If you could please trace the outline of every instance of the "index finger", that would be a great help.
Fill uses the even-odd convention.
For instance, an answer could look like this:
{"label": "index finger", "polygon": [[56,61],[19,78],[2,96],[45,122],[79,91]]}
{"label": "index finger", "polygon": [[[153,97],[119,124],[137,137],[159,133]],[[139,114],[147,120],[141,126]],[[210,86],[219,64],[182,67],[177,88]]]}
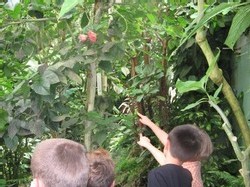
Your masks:
{"label": "index finger", "polygon": [[143,115],[138,112],[137,111],[137,115],[140,117],[141,117],[145,116]]}
{"label": "index finger", "polygon": [[143,134],[141,133],[139,133],[139,137],[142,138],[143,136]]}

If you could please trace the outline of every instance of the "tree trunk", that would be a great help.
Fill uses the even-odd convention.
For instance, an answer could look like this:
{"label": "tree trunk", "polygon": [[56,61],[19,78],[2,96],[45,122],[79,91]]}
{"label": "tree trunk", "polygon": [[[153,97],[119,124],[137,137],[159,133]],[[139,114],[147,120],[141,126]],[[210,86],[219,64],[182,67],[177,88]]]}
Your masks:
{"label": "tree trunk", "polygon": [[[233,112],[239,127],[243,136],[243,139],[246,147],[250,146],[250,129],[247,122],[239,103],[231,87],[224,77],[221,68],[220,70],[217,64],[217,63],[216,63],[210,75],[210,79],[217,85],[220,86],[222,83],[222,91],[230,106]],[[206,38],[206,34],[204,30],[202,28],[197,31],[196,38],[196,40],[207,60],[209,66],[213,63],[215,59],[215,55],[214,55]],[[203,0],[200,0],[198,6],[199,4],[199,15],[201,15],[203,11]]]}

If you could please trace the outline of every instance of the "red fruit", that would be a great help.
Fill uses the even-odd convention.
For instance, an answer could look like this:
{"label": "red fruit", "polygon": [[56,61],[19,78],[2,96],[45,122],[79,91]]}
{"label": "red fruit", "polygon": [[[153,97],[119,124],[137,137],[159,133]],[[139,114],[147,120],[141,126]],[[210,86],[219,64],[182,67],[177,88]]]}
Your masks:
{"label": "red fruit", "polygon": [[97,39],[97,34],[96,33],[92,31],[88,31],[87,36],[88,34],[88,37],[91,42],[91,43],[95,43]]}
{"label": "red fruit", "polygon": [[84,43],[87,39],[88,37],[88,36],[83,34],[79,34],[78,38],[80,42]]}

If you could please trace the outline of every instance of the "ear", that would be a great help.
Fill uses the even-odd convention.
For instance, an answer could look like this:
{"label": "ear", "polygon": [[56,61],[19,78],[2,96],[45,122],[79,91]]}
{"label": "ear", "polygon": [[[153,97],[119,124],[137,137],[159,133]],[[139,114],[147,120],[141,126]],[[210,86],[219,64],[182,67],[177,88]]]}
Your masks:
{"label": "ear", "polygon": [[36,178],[34,178],[31,183],[31,186],[29,187],[45,187],[43,183],[40,179]]}
{"label": "ear", "polygon": [[110,187],[115,187],[115,181],[113,181]]}

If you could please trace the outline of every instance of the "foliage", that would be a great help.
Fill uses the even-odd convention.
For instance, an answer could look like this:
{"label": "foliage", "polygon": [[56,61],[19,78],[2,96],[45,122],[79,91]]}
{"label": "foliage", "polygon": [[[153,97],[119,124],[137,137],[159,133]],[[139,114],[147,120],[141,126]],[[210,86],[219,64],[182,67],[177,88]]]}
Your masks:
{"label": "foliage", "polygon": [[[205,74],[207,67],[204,63],[204,58],[194,42],[193,35],[200,27],[207,24],[210,32],[208,36],[215,46],[223,40],[218,34],[228,30],[232,19],[230,14],[221,16],[220,14],[238,7],[241,11],[249,6],[237,3],[225,4],[213,4],[206,9],[208,13],[199,26],[192,21],[196,16],[196,5],[192,3],[184,3],[170,2],[170,4],[154,1],[118,4],[106,3],[98,23],[94,22],[95,6],[94,1],[77,0],[55,1],[33,1],[25,0],[12,8],[0,4],[3,15],[0,19],[0,48],[1,52],[0,67],[0,133],[3,158],[10,152],[14,155],[28,154],[32,153],[33,140],[29,140],[26,149],[19,148],[26,137],[36,140],[52,137],[63,137],[83,142],[85,131],[91,131],[93,148],[102,146],[110,150],[116,163],[117,186],[143,186],[146,182],[147,171],[157,165],[150,155],[136,144],[138,132],[142,132],[149,136],[155,144],[161,148],[157,141],[147,129],[138,127],[137,120],[133,113],[126,113],[137,110],[136,103],[142,103],[144,113],[167,131],[176,125],[195,122],[209,133],[216,147],[214,155],[211,159],[216,165],[205,163],[203,176],[206,186],[216,186],[220,180],[227,181],[241,181],[236,172],[229,172],[238,169],[239,165],[234,165],[223,168],[225,162],[235,158],[229,143],[220,126],[221,120],[217,113],[211,110],[206,103],[195,105],[189,110],[181,111],[190,103],[200,102],[204,95],[200,93],[196,94],[189,93],[182,97],[168,93],[170,87],[173,91],[177,79],[190,81],[194,85]],[[86,107],[87,78],[89,71],[89,67],[94,61],[97,65],[96,70],[107,77],[107,88],[101,95],[95,96],[95,110],[88,113]],[[20,177],[4,175],[8,183],[21,183],[20,178],[28,178],[28,157],[22,157],[17,171]],[[209,93],[218,93],[215,86],[205,78],[197,84]],[[77,38],[80,34],[87,35],[88,31],[96,32],[97,40],[93,44],[90,39],[83,42]],[[220,99],[221,104],[225,112],[230,115],[230,111],[224,99]],[[14,170],[15,164],[4,165],[6,170]],[[86,121],[92,121],[92,127],[85,128]],[[218,60],[223,67],[227,62],[222,60],[218,55]],[[162,92],[162,82],[167,88],[167,93]],[[221,47],[220,57],[226,52]],[[230,43],[236,41],[238,36],[234,36]],[[248,22],[242,20],[243,25],[247,26]],[[128,110],[122,110],[121,106],[126,106]],[[234,19],[241,20],[238,14]],[[133,61],[137,63],[133,70]],[[224,172],[227,177],[222,178]],[[228,155],[223,154],[228,151]]]}

